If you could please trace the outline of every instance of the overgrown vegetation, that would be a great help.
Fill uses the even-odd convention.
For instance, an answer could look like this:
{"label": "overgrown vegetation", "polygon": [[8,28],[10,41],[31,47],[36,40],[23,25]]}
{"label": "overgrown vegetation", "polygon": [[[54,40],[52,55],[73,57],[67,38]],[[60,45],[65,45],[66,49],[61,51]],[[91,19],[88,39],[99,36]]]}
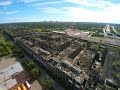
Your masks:
{"label": "overgrown vegetation", "polygon": [[40,72],[41,74],[41,69],[33,62],[27,62],[23,61],[22,63],[27,72],[29,73],[31,77],[35,77],[39,76]]}
{"label": "overgrown vegetation", "polygon": [[102,37],[104,37],[104,35],[99,32],[94,32],[94,34],[93,32],[91,36]]}
{"label": "overgrown vegetation", "polygon": [[116,47],[115,50],[120,56],[120,47]]}
{"label": "overgrown vegetation", "polygon": [[14,45],[10,40],[6,39],[5,38],[2,34],[1,32],[0,34],[0,57],[6,56],[13,53]]}
{"label": "overgrown vegetation", "polygon": [[49,32],[49,30],[47,29],[43,29],[37,28],[33,30],[36,32]]}
{"label": "overgrown vegetation", "polygon": [[120,72],[118,72],[117,74],[116,72],[116,76],[120,81]]}
{"label": "overgrown vegetation", "polygon": [[117,67],[116,66],[120,67],[120,62],[116,60],[114,60],[112,64],[113,67]]}
{"label": "overgrown vegetation", "polygon": [[41,85],[42,85],[43,90],[52,90],[52,89],[54,82],[50,77],[47,76],[45,77],[40,80],[39,80]]}
{"label": "overgrown vegetation", "polygon": [[113,47],[112,50],[113,50],[115,55],[113,55],[113,61],[112,59],[113,63],[112,61],[112,67],[114,71],[113,73],[113,77],[119,82],[120,82],[120,60],[119,62],[120,54],[120,48],[118,47]]}

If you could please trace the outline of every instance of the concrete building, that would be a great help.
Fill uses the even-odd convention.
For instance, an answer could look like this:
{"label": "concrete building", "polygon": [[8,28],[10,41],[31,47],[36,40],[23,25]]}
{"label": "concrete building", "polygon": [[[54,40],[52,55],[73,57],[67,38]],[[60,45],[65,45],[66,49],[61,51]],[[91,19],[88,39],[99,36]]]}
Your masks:
{"label": "concrete building", "polygon": [[[87,45],[88,42],[83,40],[73,38],[68,36],[64,34],[52,32],[44,33],[37,34],[32,31],[28,34],[24,35],[20,34],[22,35],[18,38],[15,38],[11,36],[12,30],[11,33],[7,32],[6,32],[8,36],[12,37],[12,38],[15,42],[23,51],[36,59],[39,63],[40,64],[47,68],[46,69],[50,71],[55,75],[65,82],[65,84],[70,86],[73,90],[77,90],[91,88],[96,88],[97,86],[98,81],[97,81],[99,77],[98,77],[95,75],[98,75],[99,76],[100,72],[101,67],[102,69],[102,63],[105,61],[98,56],[95,54],[97,54],[96,50],[88,48]],[[103,53],[99,56],[103,56],[102,55],[105,57]],[[92,82],[91,84],[88,82]]]}
{"label": "concrete building", "polygon": [[20,63],[14,60],[17,60],[14,58],[2,58],[0,62],[0,90],[14,90],[15,89],[26,80],[29,78],[27,74],[24,70]]}

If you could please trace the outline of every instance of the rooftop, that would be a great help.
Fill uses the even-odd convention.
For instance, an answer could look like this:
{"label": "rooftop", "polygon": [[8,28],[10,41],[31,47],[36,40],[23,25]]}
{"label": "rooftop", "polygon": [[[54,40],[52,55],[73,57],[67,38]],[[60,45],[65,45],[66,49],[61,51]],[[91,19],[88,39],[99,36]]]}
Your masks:
{"label": "rooftop", "polygon": [[7,88],[4,90],[9,90],[7,89],[13,90],[11,88],[15,87],[16,85],[20,83],[26,79],[27,79],[27,75],[24,71],[20,63],[16,61],[16,58],[14,57],[12,58],[2,58],[0,64],[0,89]]}
{"label": "rooftop", "polygon": [[[95,71],[99,71],[101,67],[101,62],[97,62],[94,60],[96,53],[96,51],[92,50],[91,49],[90,45],[94,46],[92,45],[92,44],[86,41],[80,39],[74,38],[67,36],[66,37],[66,32],[64,35],[60,33],[50,32],[48,33],[43,33],[37,34],[37,38],[35,35],[35,33],[34,32],[34,37],[30,36],[31,35],[24,36],[21,38],[17,38],[18,44],[20,41],[21,46],[27,50],[27,51],[31,53],[44,62],[45,62],[50,65],[57,68],[63,72],[67,75],[68,75],[68,77],[72,78],[79,83],[82,83],[84,80],[85,79],[87,80],[89,78],[89,74],[91,74],[90,68],[92,71],[97,70]],[[75,33],[77,32],[78,34],[79,32],[80,31],[72,30],[67,30],[68,33],[72,32],[76,32],[72,34],[77,35],[79,35]],[[100,46],[95,44],[97,48],[98,46]],[[79,33],[83,34],[83,32],[81,32]],[[88,34],[86,31],[85,34]],[[94,49],[96,47],[93,47],[93,48]]]}
{"label": "rooftop", "polygon": [[18,60],[17,62],[15,57],[10,58],[4,57],[2,58],[0,58],[0,70],[3,70],[1,69],[7,68],[7,67],[12,65],[18,63]]}

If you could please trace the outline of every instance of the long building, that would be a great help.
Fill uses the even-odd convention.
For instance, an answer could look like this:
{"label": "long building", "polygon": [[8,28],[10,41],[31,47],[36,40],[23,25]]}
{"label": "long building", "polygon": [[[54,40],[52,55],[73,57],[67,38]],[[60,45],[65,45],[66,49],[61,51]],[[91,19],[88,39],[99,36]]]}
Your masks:
{"label": "long building", "polygon": [[[68,85],[74,90],[86,90],[92,88],[91,90],[93,90],[97,88],[97,84],[95,83],[98,83],[97,79],[99,78],[100,70],[102,67],[105,59],[104,53],[101,52],[97,49],[91,48],[88,43],[90,42],[73,38],[72,38],[64,34],[59,34],[54,32],[40,33],[39,34],[32,31],[27,32],[23,31],[24,32],[24,36],[22,33],[22,30],[21,30],[18,35],[18,37],[16,33],[15,36],[15,38],[13,32],[18,32],[12,31],[5,31],[5,35],[9,36],[17,45],[21,47],[22,50],[32,56],[42,65],[48,70],[52,72],[55,75],[59,77],[64,81],[66,85]],[[103,49],[104,52],[105,50],[105,48],[101,48]],[[94,79],[91,77],[92,75],[94,78]],[[92,82],[90,85],[89,82]],[[103,56],[104,58],[100,58]],[[20,34],[21,31],[21,36]],[[99,47],[99,44],[98,45]],[[99,52],[101,53],[98,53]]]}

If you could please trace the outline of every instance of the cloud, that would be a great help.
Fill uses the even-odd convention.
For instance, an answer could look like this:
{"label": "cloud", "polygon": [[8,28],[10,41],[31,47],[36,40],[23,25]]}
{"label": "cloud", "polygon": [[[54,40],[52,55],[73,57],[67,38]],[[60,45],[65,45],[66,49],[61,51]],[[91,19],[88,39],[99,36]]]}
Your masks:
{"label": "cloud", "polygon": [[111,7],[113,4],[107,0],[63,0],[66,2],[77,4],[84,5],[82,6],[90,7],[103,8]]}
{"label": "cloud", "polygon": [[19,12],[17,11],[10,11],[8,12],[3,13],[5,14],[14,14]]}
{"label": "cloud", "polygon": [[[119,22],[120,24],[120,12],[119,14],[120,7],[120,3],[113,3],[109,1],[111,0],[67,0],[53,1],[35,0],[19,0],[25,3],[31,3],[34,8],[36,8],[40,11],[41,15],[42,15],[40,19],[49,20],[54,20],[65,21],[69,21],[86,22],[105,22],[114,23]],[[36,18],[14,18],[8,18],[8,21],[33,21],[38,21],[38,17]],[[0,11],[0,14],[13,14],[19,12],[17,11],[12,11],[4,12]],[[59,7],[55,7],[58,6],[55,4],[60,4],[58,3],[62,3]],[[9,0],[0,0],[0,2],[3,1],[11,1]],[[54,8],[54,6],[50,7],[49,5],[56,5]],[[71,4],[72,2],[72,6],[70,6]],[[31,2],[36,2],[34,3]],[[30,5],[31,7],[31,4]],[[7,19],[6,20],[7,22]]]}
{"label": "cloud", "polygon": [[12,4],[13,3],[9,0],[0,0],[0,6],[3,6]]}
{"label": "cloud", "polygon": [[27,18],[17,17],[9,17],[7,18],[0,18],[0,22],[4,23],[9,22],[22,22],[26,20],[27,22],[28,19]]}
{"label": "cloud", "polygon": [[8,15],[13,14],[20,12],[16,10],[17,11],[10,11],[4,12],[6,11],[1,11],[0,14],[10,14]]}
{"label": "cloud", "polygon": [[36,3],[32,5],[34,6],[42,6],[54,4],[64,3],[61,1],[59,2],[46,2]]}
{"label": "cloud", "polygon": [[60,9],[52,7],[43,7],[45,8],[40,8],[41,10],[47,13],[52,14],[56,14],[57,16],[57,14],[61,15],[65,13],[62,9]]}
{"label": "cloud", "polygon": [[59,16],[63,17],[64,16],[63,20],[65,21],[69,20],[70,21],[87,22],[107,22],[114,23],[119,21],[120,23],[120,13],[117,12],[120,10],[120,6],[118,5],[114,6],[114,4],[112,7],[101,10],[95,11],[97,10],[93,11],[95,10],[90,10],[89,8],[73,7],[64,7],[60,8],[48,7],[43,9],[43,11],[49,14],[49,16],[55,15],[54,16],[54,17],[58,17],[59,19],[58,15]]}
{"label": "cloud", "polygon": [[[49,14],[50,16],[55,15],[53,16],[59,19],[61,15],[62,18],[63,16],[63,20],[76,21],[92,22],[118,22],[118,19],[120,22],[120,13],[117,12],[120,10],[120,3],[114,4],[116,3],[113,3],[108,0],[63,0],[59,2],[47,2],[39,4],[37,4],[35,5],[42,6],[52,4],[59,3],[72,3],[77,5],[78,6],[70,7],[65,7],[64,4],[63,5],[63,7],[56,7],[58,8],[52,7],[40,7],[38,8],[47,14],[45,15]],[[92,8],[89,7],[94,7]]]}
{"label": "cloud", "polygon": [[20,0],[25,3],[30,3],[38,1],[43,1],[41,0]]}
{"label": "cloud", "polygon": [[82,8],[68,7],[65,8],[65,9],[67,13],[67,15],[69,15],[70,16],[72,20],[77,21],[79,21],[92,22],[90,21],[95,22],[113,22],[116,18],[113,17],[115,16],[111,13],[107,11],[93,11]]}
{"label": "cloud", "polygon": [[2,18],[0,16],[0,23],[5,23],[18,22],[34,22],[32,21],[37,22],[41,21],[40,20],[40,18],[39,20],[37,16],[37,18],[35,17],[31,18],[31,19],[28,17],[14,17]]}

